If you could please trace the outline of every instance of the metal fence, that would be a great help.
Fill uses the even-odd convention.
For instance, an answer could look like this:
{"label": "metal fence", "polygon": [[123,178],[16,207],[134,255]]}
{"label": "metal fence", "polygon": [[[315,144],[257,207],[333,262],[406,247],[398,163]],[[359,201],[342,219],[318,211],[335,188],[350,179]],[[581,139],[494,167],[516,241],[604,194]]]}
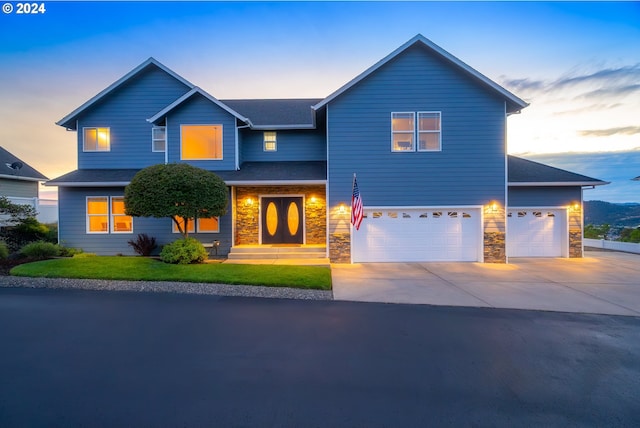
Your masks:
{"label": "metal fence", "polygon": [[640,243],[629,243],[625,242],[611,241],[600,239],[590,239],[584,238],[584,246],[606,249],[633,253],[640,254]]}

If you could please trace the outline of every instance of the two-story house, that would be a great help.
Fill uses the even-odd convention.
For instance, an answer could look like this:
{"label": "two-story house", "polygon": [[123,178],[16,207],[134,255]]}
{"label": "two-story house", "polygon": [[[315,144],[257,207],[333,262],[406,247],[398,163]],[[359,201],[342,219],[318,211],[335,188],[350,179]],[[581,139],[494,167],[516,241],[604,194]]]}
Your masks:
{"label": "two-story house", "polygon": [[[581,257],[582,253],[582,189],[606,182],[507,155],[506,131],[507,117],[524,109],[528,104],[422,36],[418,35],[324,99],[250,100],[219,100],[153,59],[146,61],[59,121],[58,125],[77,132],[78,169],[47,183],[59,187],[60,215],[59,231],[62,244],[101,254],[132,253],[126,242],[139,233],[147,233],[163,244],[179,238],[170,219],[132,218],[126,215],[123,200],[124,188],[139,169],[158,163],[184,162],[215,172],[228,184],[231,204],[225,216],[192,222],[192,235],[206,243],[218,241],[220,254],[249,257],[262,248],[286,254],[282,248],[304,247],[336,262],[397,261],[470,261],[505,262],[509,256]],[[349,223],[354,173],[364,202],[364,218],[358,230]]]}

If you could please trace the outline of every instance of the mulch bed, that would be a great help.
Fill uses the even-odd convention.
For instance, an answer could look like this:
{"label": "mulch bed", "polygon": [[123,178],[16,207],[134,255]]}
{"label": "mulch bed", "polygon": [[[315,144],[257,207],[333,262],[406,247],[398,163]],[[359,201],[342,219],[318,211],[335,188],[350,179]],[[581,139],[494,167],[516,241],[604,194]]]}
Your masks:
{"label": "mulch bed", "polygon": [[11,269],[16,266],[22,264],[32,262],[38,260],[31,258],[25,258],[13,259],[9,258],[9,259],[0,260],[0,276],[8,276]]}

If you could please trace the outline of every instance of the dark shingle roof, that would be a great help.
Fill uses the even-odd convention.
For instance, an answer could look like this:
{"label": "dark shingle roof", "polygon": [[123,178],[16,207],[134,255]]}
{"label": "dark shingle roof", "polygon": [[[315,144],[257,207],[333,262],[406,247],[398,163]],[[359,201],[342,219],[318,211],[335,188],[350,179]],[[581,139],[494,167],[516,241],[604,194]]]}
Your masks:
{"label": "dark shingle roof", "polygon": [[317,104],[322,99],[249,99],[247,100],[221,100],[221,102],[250,120],[255,127],[272,128],[302,126],[310,127],[314,126],[313,113],[311,106]]}
{"label": "dark shingle roof", "polygon": [[508,155],[508,181],[510,185],[515,185],[527,183],[536,183],[542,185],[603,185],[608,183],[597,179],[546,165],[514,156]]}
{"label": "dark shingle roof", "polygon": [[[12,154],[2,147],[0,147],[0,176],[9,176],[14,177],[17,179],[21,179],[48,180],[48,178],[20,159]],[[11,168],[11,165],[19,162],[22,166],[18,169]]]}
{"label": "dark shingle roof", "polygon": [[[247,182],[302,181],[326,181],[326,161],[292,161],[290,162],[244,162],[239,171],[213,171],[228,183],[239,184]],[[101,186],[126,186],[139,170],[135,169],[82,169],[76,170],[47,182],[48,186],[71,186],[75,187],[96,185]]]}

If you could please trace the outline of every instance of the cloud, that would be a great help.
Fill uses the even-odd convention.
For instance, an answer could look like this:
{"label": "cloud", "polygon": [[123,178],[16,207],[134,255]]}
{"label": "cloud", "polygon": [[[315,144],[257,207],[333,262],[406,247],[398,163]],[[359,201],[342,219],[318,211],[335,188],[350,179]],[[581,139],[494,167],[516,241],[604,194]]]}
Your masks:
{"label": "cloud", "polygon": [[581,136],[585,136],[606,137],[619,134],[624,135],[631,135],[640,134],[640,126],[629,126],[625,127],[618,127],[606,129],[594,130],[582,130],[577,132]]}
{"label": "cloud", "polygon": [[584,99],[610,97],[622,97],[630,94],[639,90],[640,90],[640,84],[630,84],[632,85],[619,86],[615,86],[603,88],[584,93],[577,97],[575,99]]}

